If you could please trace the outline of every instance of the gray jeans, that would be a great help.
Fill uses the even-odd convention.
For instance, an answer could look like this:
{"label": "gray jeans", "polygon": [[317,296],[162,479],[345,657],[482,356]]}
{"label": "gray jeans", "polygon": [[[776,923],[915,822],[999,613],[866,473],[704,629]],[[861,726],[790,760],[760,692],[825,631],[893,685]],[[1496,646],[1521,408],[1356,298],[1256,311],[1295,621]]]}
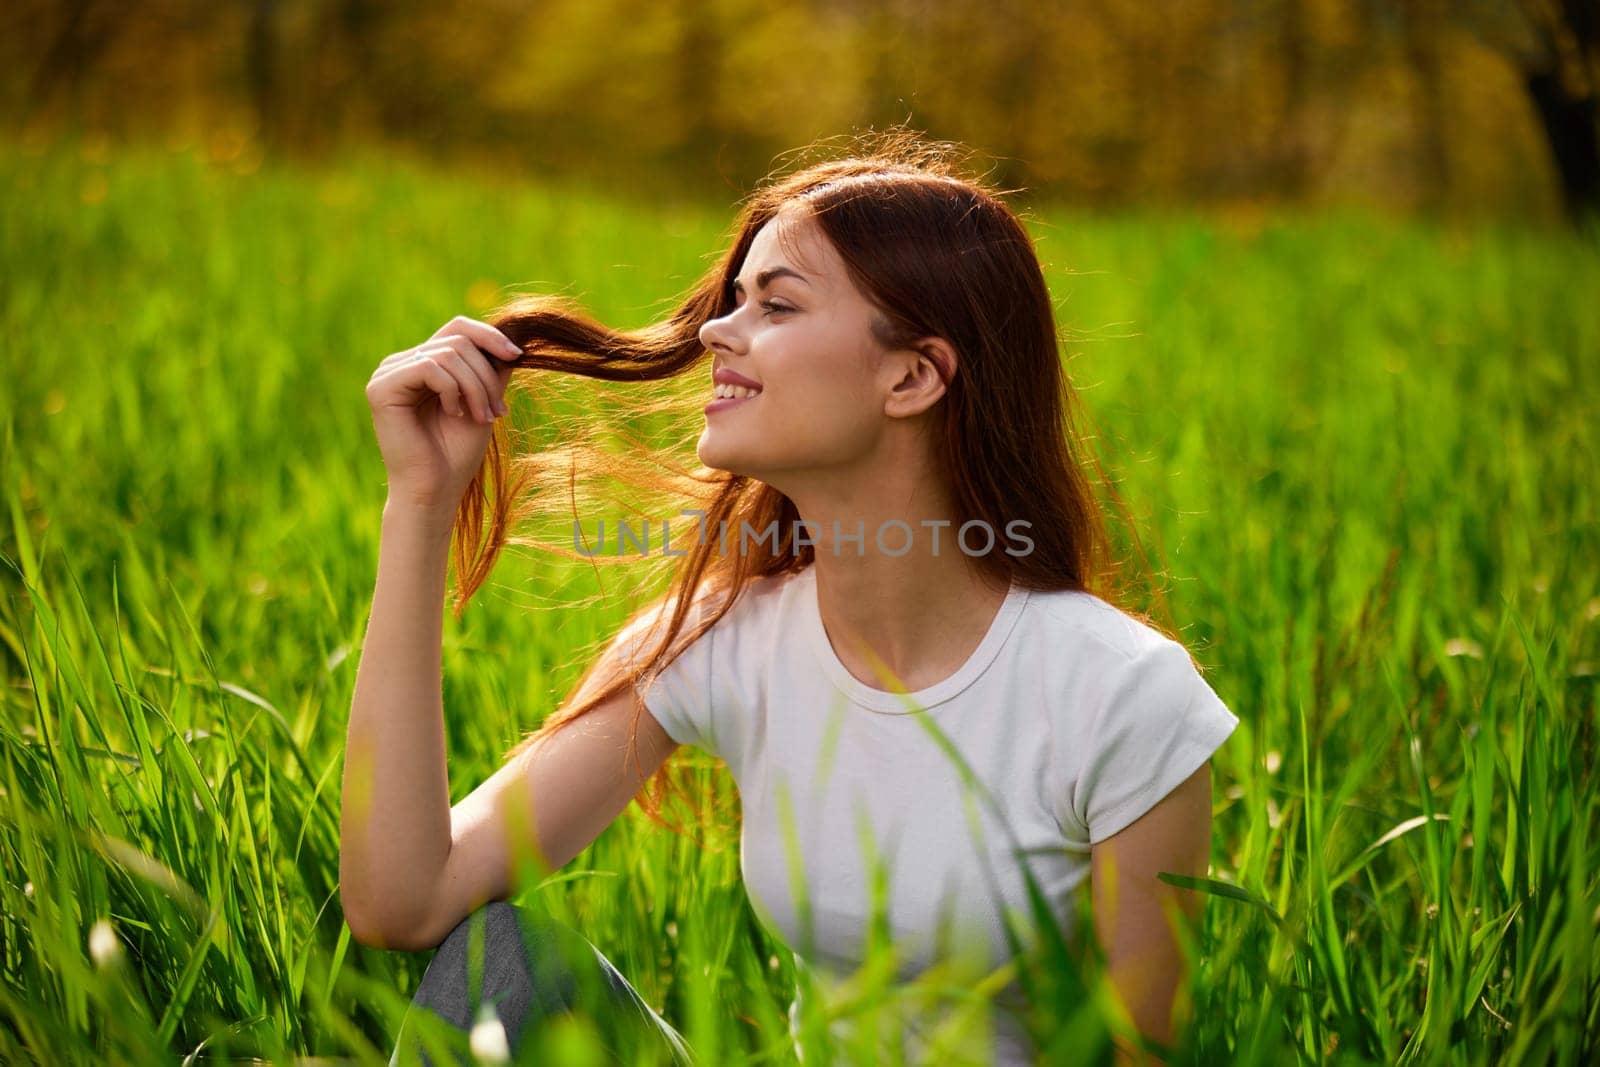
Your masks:
{"label": "gray jeans", "polygon": [[[466,1041],[481,1004],[490,1003],[502,1023],[513,1058],[545,1018],[583,1009],[597,1024],[619,1063],[657,1062],[692,1067],[695,1062],[683,1037],[651,1008],[597,947],[568,925],[502,901],[494,901],[466,917],[437,947],[403,1020],[389,1067],[415,1063],[437,1067],[419,1040],[415,1019],[420,1008],[448,1022],[455,1031],[447,1035],[459,1064],[472,1064]],[[476,925],[481,949],[471,950]]]}

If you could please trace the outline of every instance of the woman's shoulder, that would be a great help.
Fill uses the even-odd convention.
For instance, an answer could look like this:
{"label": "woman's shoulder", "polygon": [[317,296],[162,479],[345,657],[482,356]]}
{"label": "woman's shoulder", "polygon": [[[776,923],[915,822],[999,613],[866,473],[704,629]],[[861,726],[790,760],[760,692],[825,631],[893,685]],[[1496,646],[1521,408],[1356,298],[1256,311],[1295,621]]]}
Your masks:
{"label": "woman's shoulder", "polygon": [[[739,591],[721,624],[724,630],[735,630],[752,635],[771,636],[794,627],[806,609],[808,597],[814,597],[810,583],[815,578],[809,567],[801,570],[751,576]],[[726,597],[726,590],[714,594],[713,602],[720,605]]]}
{"label": "woman's shoulder", "polygon": [[1156,648],[1178,643],[1143,619],[1096,594],[1083,590],[1031,590],[1027,608],[1031,627],[1045,632],[1045,639],[1064,652],[1103,656],[1120,663],[1132,661]]}
{"label": "woman's shoulder", "polygon": [[[708,629],[720,633],[764,625],[781,615],[795,610],[797,604],[792,595],[795,573],[786,572],[772,575],[747,576],[725,611],[721,610],[729,597],[731,580],[722,576],[703,579],[691,594],[689,607],[685,614],[684,629],[689,630],[708,618],[716,616],[716,620]],[[647,616],[650,623],[662,622],[676,604],[676,594],[666,594],[641,613],[641,623]]]}

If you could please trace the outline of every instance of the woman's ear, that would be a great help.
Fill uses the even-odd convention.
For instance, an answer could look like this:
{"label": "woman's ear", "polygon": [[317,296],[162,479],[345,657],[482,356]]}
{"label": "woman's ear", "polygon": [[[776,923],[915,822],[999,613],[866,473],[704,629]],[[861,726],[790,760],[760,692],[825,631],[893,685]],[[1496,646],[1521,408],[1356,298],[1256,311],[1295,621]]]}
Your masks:
{"label": "woman's ear", "polygon": [[953,347],[941,337],[931,336],[920,340],[913,346],[892,354],[890,360],[898,376],[893,385],[884,413],[894,417],[907,417],[919,414],[937,402],[946,393],[946,380],[954,377],[958,364]]}

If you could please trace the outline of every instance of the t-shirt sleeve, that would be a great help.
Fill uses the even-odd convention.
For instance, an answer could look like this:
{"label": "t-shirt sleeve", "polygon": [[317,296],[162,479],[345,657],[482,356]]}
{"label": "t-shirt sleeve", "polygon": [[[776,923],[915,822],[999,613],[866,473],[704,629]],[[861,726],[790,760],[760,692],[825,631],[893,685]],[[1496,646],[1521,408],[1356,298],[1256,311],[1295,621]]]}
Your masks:
{"label": "t-shirt sleeve", "polygon": [[1133,823],[1203,765],[1240,722],[1197,671],[1184,645],[1165,637],[1121,666],[1095,717],[1083,763],[1071,797],[1072,814],[1087,828],[1090,844],[1098,843]]}
{"label": "t-shirt sleeve", "polygon": [[[647,710],[675,742],[699,747],[720,758],[716,745],[717,733],[711,723],[712,648],[716,626],[691,642],[688,637],[702,620],[703,603],[697,602],[690,610],[675,640],[679,653],[652,678],[642,679],[636,688]],[[640,660],[660,639],[666,623],[654,624],[671,605],[658,605],[642,614],[619,633],[613,645],[633,662]]]}

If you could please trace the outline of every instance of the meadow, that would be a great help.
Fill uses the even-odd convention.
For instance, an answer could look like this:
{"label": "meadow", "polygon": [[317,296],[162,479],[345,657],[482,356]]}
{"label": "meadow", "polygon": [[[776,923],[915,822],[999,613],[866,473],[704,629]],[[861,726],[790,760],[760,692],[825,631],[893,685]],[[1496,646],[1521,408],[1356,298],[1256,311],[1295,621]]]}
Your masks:
{"label": "meadow", "polygon": [[[347,715],[375,574],[385,479],[362,389],[376,364],[461,313],[478,317],[515,287],[569,293],[610,324],[638,327],[661,315],[721,249],[737,193],[694,203],[612,200],[507,174],[469,175],[390,156],[356,156],[320,169],[78,141],[43,150],[0,147],[0,322],[6,359],[0,394],[0,1062],[92,1063],[328,1059],[382,1064],[428,956],[355,944],[337,901],[340,772]],[[1243,722],[1215,760],[1215,843],[1187,1061],[1210,1063],[1580,1064],[1600,1060],[1600,810],[1594,779],[1600,635],[1600,234],[1434,225],[1350,211],[1086,214],[1039,204],[1030,219],[1060,312],[1070,373],[1097,427],[1092,444],[1129,509],[1115,520],[1120,544],[1142,544],[1156,573],[1150,594],[1208,668],[1207,679]],[[792,959],[754,918],[739,880],[737,826],[705,817],[694,839],[662,829],[632,808],[559,874],[521,894],[581,928],[709,1063],[796,1063],[784,1014],[796,981]],[[510,549],[462,619],[445,618],[443,688],[453,800],[467,794],[578,677],[582,649],[622,621],[627,571]],[[1051,1063],[1095,1062],[1106,1028],[1093,993],[1038,1006]],[[547,403],[626,421],[629,406],[588,383],[552,384]],[[709,791],[731,798],[726,771],[699,751],[678,753]],[[584,1047],[592,1026],[577,1016],[556,1036]],[[1095,990],[1092,966],[1048,988]]]}

